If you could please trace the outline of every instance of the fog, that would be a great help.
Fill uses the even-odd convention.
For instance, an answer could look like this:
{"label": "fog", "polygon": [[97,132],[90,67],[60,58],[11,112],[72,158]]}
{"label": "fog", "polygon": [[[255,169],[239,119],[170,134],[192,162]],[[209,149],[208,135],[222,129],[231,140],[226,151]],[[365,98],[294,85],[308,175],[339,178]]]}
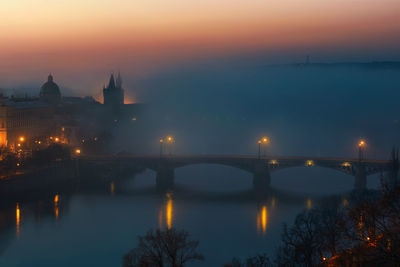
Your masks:
{"label": "fog", "polygon": [[[135,129],[134,133],[124,127],[119,133],[117,139],[126,148],[126,144],[132,144],[132,149],[149,153],[158,153],[158,139],[168,134],[174,135],[176,140],[175,153],[252,154],[257,153],[257,140],[264,135],[271,137],[267,152],[272,155],[298,155],[352,157],[356,155],[356,143],[361,137],[368,141],[367,156],[373,158],[388,158],[391,147],[399,143],[400,119],[398,101],[400,84],[399,69],[369,68],[351,65],[326,66],[312,65],[306,66],[258,64],[230,62],[230,64],[195,64],[176,67],[139,79],[125,74],[125,82],[143,102],[148,104],[145,127]],[[134,140],[136,135],[138,142]]]}

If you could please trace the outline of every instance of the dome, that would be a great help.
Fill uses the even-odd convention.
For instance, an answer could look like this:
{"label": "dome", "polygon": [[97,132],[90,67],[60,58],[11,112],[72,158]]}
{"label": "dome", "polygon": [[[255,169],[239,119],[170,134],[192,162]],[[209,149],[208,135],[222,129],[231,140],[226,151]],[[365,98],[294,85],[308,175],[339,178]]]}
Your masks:
{"label": "dome", "polygon": [[53,76],[50,74],[48,77],[48,81],[42,85],[40,92],[40,98],[48,102],[53,102],[51,103],[59,102],[61,99],[61,95],[60,90],[58,86],[53,80]]}

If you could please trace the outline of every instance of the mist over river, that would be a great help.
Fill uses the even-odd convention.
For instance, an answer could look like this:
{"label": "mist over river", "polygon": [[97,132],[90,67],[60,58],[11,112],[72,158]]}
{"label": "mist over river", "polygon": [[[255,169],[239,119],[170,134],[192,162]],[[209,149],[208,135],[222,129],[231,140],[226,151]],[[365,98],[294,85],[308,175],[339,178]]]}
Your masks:
{"label": "mist over river", "polygon": [[[195,165],[177,169],[175,175],[176,188],[170,193],[160,194],[155,191],[155,172],[146,171],[122,182],[117,176],[112,182],[101,187],[64,193],[49,191],[46,197],[9,204],[0,211],[1,224],[0,255],[0,265],[13,267],[22,266],[121,266],[122,255],[137,245],[137,236],[145,234],[148,229],[174,227],[188,231],[192,238],[200,241],[199,250],[205,257],[205,262],[193,262],[188,266],[219,266],[235,257],[243,258],[263,252],[273,255],[279,243],[283,223],[292,224],[296,215],[302,210],[318,205],[319,201],[334,195],[344,199],[353,188],[354,177],[329,169],[298,167],[272,173],[272,192],[264,201],[257,201],[254,197],[252,189],[252,174],[229,167],[214,165]],[[368,188],[379,188],[379,176],[368,177]]]}

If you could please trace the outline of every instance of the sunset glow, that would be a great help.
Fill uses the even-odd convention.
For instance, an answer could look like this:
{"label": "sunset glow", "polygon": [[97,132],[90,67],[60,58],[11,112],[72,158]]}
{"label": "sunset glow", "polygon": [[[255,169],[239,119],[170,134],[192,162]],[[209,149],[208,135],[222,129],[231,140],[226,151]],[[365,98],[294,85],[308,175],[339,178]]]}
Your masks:
{"label": "sunset glow", "polygon": [[[132,64],[139,64],[143,69],[160,62],[170,62],[171,60],[255,51],[274,52],[292,50],[305,50],[357,48],[368,49],[382,48],[390,49],[399,44],[398,32],[400,27],[396,21],[400,6],[396,0],[382,0],[346,1],[342,0],[312,1],[289,0],[279,1],[211,1],[182,1],[178,0],[166,1],[153,0],[145,1],[109,0],[93,1],[64,0],[58,1],[32,0],[21,0],[17,1],[3,1],[0,5],[2,39],[0,53],[0,73],[10,73],[10,66],[14,71],[27,69],[39,65],[44,69],[58,69],[67,70],[74,67],[80,69],[102,65],[123,67]],[[82,64],[82,59],[88,60]]]}

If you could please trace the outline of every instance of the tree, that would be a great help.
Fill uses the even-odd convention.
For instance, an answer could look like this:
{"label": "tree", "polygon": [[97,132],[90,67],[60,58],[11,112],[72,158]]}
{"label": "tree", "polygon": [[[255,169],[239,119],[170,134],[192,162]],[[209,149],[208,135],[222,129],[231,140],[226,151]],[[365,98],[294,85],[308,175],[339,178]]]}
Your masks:
{"label": "tree", "polygon": [[232,263],[224,264],[224,267],[271,267],[273,266],[269,258],[266,253],[262,253],[264,254],[257,254],[256,256],[247,258],[243,263],[240,259],[235,258],[230,262]]}
{"label": "tree", "polygon": [[204,260],[204,256],[196,251],[199,243],[198,241],[189,240],[189,233],[183,230],[180,231],[173,228],[172,229],[160,230],[149,230],[145,236],[138,236],[138,246],[132,250],[123,257],[123,267],[183,267],[188,262],[196,260]]}
{"label": "tree", "polygon": [[284,227],[282,237],[282,244],[278,250],[276,260],[278,266],[298,266],[311,267],[316,265],[321,260],[321,251],[323,242],[319,233],[320,219],[317,213],[312,211],[304,211],[296,217],[293,227],[289,228],[285,224]]}

